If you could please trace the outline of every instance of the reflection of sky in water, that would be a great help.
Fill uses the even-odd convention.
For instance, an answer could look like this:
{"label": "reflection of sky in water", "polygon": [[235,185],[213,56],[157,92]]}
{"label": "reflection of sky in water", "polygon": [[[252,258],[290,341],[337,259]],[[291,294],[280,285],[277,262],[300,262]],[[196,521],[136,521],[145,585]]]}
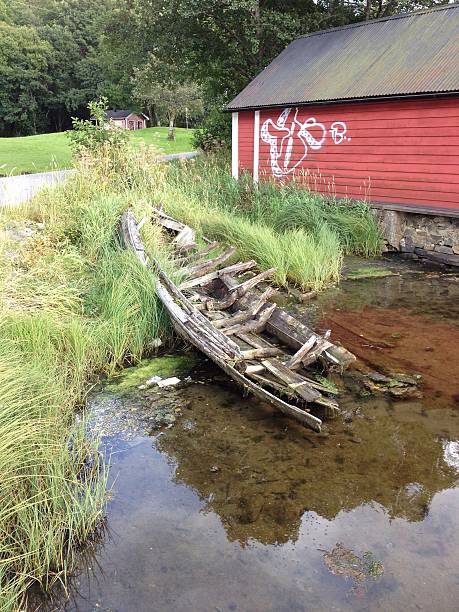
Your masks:
{"label": "reflection of sky in water", "polygon": [[[459,472],[459,422],[457,407],[448,396],[441,406],[433,393],[428,399],[402,402],[379,397],[362,397],[350,391],[342,394],[341,401],[346,418],[330,422],[328,435],[316,435],[261,407],[222,382],[191,386],[183,391],[189,404],[176,426],[153,439],[141,438],[112,457],[113,498],[109,506],[108,534],[89,565],[97,568],[92,576],[81,575],[74,583],[74,599],[65,610],[83,612],[98,610],[181,612],[268,612],[421,610],[439,612],[457,609],[459,594],[459,490],[456,486]],[[405,306],[412,298],[419,310],[427,308],[431,317],[453,318],[456,301],[448,301],[450,312],[444,313],[445,291],[452,297],[459,287],[434,278],[392,278],[360,284],[344,295],[335,295],[329,304],[318,301],[317,310],[373,303],[387,308]],[[323,560],[339,544],[360,556],[369,550],[384,567],[382,576],[356,584],[350,576],[333,574]],[[116,419],[122,418],[120,405],[116,405]]]}
{"label": "reflection of sky in water", "polygon": [[444,459],[446,463],[450,466],[459,470],[459,441],[444,441],[443,443],[444,455]]}

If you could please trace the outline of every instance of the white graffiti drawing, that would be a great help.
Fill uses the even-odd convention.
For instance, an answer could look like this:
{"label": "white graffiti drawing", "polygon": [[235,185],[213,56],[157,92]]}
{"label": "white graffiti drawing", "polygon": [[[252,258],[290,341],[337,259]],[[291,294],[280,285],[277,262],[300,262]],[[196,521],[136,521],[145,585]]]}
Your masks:
{"label": "white graffiti drawing", "polygon": [[[267,119],[261,126],[260,134],[261,140],[270,146],[270,162],[273,175],[280,178],[291,173],[300,166],[308,154],[308,149],[320,150],[326,140],[327,132],[326,126],[317,121],[315,117],[310,117],[303,122],[298,119],[299,108],[294,109],[286,108],[281,113],[275,123],[272,119]],[[330,127],[330,132],[333,142],[337,144],[350,139],[346,137],[347,127],[344,122],[333,122]],[[291,159],[293,150],[297,158]]]}
{"label": "white graffiti drawing", "polygon": [[[325,126],[312,117],[303,122],[298,121],[298,108],[296,108],[292,119],[290,119],[292,109],[285,109],[279,116],[276,122],[271,119],[266,120],[262,125],[260,134],[262,141],[270,145],[270,155],[271,167],[273,175],[278,177],[286,175],[294,171],[307,156],[308,146],[314,150],[320,149],[326,137],[327,132]],[[304,151],[297,160],[291,160],[291,155],[298,138]]]}

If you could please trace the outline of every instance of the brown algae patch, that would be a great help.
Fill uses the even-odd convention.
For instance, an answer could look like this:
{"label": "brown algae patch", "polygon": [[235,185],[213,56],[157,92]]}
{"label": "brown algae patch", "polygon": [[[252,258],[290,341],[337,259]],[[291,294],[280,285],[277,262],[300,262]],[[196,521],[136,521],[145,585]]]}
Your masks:
{"label": "brown algae patch", "polygon": [[321,321],[321,325],[331,329],[333,336],[357,356],[361,363],[371,369],[393,376],[402,373],[421,377],[423,393],[430,399],[435,398],[437,406],[441,397],[447,404],[459,402],[459,328],[448,323],[417,314],[411,313],[404,309],[389,310],[367,306],[357,311],[340,310],[330,313]]}

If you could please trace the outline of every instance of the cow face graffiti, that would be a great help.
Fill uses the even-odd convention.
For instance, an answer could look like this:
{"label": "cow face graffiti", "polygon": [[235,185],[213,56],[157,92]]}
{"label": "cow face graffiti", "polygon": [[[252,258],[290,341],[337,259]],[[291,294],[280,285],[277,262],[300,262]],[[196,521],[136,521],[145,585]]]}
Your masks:
{"label": "cow face graffiti", "polygon": [[[261,140],[270,146],[270,162],[273,175],[277,177],[285,176],[295,171],[307,157],[309,149],[320,150],[327,138],[327,128],[313,117],[309,117],[303,122],[298,119],[299,109],[286,108],[281,113],[275,123],[272,119],[267,119],[261,126],[260,134]],[[346,136],[347,128],[345,122],[333,122],[329,130],[333,142],[337,144],[350,139]],[[296,153],[292,159],[292,152]]]}

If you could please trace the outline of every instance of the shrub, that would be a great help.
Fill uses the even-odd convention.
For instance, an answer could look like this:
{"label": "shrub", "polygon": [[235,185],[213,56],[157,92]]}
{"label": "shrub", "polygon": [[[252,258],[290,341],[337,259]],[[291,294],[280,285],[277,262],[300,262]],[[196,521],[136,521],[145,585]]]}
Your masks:
{"label": "shrub", "polygon": [[194,137],[194,146],[206,152],[215,151],[220,149],[229,147],[231,142],[231,114],[225,112],[216,104],[205,117],[199,127],[195,130]]}
{"label": "shrub", "polygon": [[89,102],[88,107],[90,114],[90,120],[84,120],[76,118],[72,118],[72,122],[73,130],[66,132],[76,155],[81,156],[82,154],[97,153],[98,149],[103,146],[109,145],[113,151],[122,146],[127,142],[128,136],[127,130],[113,126],[106,117],[106,112],[108,109],[108,98],[102,97],[97,101],[93,101]]}

